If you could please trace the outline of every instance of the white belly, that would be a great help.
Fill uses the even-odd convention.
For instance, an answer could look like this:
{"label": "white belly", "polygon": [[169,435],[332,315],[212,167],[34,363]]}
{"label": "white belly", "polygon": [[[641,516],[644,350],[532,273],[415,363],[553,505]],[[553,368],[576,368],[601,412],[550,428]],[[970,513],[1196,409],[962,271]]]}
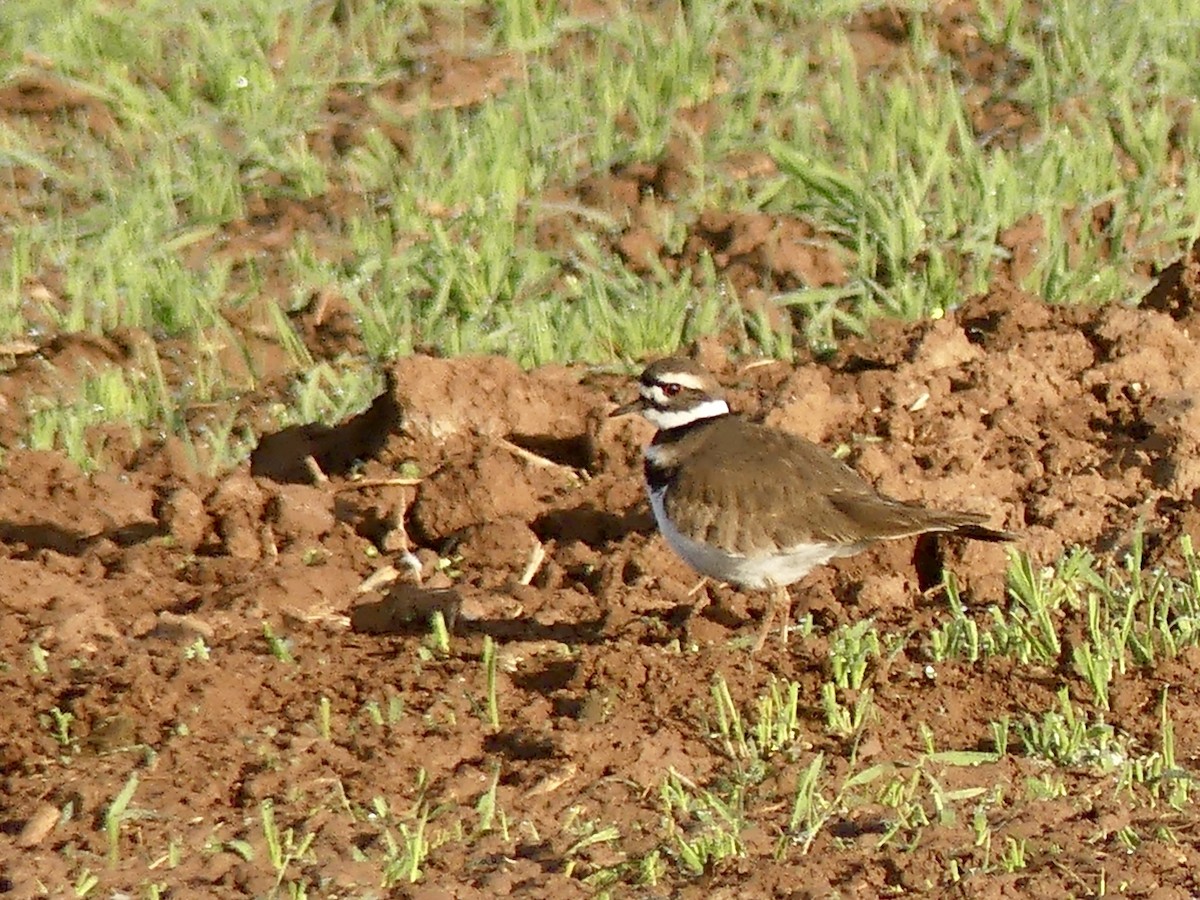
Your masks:
{"label": "white belly", "polygon": [[834,557],[850,555],[859,551],[860,547],[825,543],[802,544],[775,553],[751,556],[727,552],[719,548],[693,540],[679,532],[665,515],[663,497],[666,489],[650,493],[650,501],[659,529],[670,547],[699,573],[739,587],[756,589],[789,585],[801,579],[814,568],[824,564]]}

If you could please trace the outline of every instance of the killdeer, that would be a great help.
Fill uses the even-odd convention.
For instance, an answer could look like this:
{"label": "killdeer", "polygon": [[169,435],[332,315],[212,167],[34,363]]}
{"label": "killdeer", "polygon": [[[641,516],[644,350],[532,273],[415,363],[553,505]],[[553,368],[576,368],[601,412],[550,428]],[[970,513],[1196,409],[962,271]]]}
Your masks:
{"label": "killdeer", "polygon": [[881,495],[856,472],[800,436],[749,421],[732,414],[715,379],[702,367],[687,358],[668,358],[651,363],[639,377],[639,397],[610,413],[615,416],[638,412],[659,429],[644,453],[644,471],[650,503],[660,530],[670,547],[701,574],[743,589],[768,589],[772,591],[754,651],[762,649],[776,613],[782,616],[782,639],[786,643],[791,602],[787,587],[830,559],[856,554],[874,542],[938,531],[990,542],[1013,540],[1015,535],[983,525],[986,516],[977,513],[937,511]]}

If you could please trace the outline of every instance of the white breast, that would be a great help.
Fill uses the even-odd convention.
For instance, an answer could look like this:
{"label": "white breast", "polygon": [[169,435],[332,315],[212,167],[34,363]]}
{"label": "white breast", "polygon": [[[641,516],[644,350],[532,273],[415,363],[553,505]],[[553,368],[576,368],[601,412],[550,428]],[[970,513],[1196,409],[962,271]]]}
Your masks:
{"label": "white breast", "polygon": [[666,516],[664,500],[666,487],[650,492],[649,498],[659,529],[670,547],[690,565],[702,574],[739,587],[755,589],[789,585],[801,579],[817,566],[825,564],[834,557],[851,555],[859,551],[862,547],[823,543],[802,544],[773,553],[754,556],[732,553],[711,545],[696,541],[682,534]]}

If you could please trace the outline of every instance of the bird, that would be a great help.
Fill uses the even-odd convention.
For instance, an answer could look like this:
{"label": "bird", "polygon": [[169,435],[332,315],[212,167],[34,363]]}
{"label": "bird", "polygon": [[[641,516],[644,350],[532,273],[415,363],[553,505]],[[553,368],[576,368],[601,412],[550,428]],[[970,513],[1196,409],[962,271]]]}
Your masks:
{"label": "bird", "polygon": [[1017,535],[985,525],[985,513],[938,510],[884,496],[854,470],[802,436],[746,419],[732,412],[714,375],[687,357],[670,357],[649,363],[638,378],[638,397],[610,412],[611,418],[638,412],[658,429],[643,453],[644,476],[650,505],[660,532],[672,550],[701,575],[742,589],[770,590],[767,608],[752,653],[763,649],[777,613],[781,620],[781,638],[786,647],[791,603],[788,587],[834,558],[854,555],[876,542],[936,532],[990,542],[1012,541]]}

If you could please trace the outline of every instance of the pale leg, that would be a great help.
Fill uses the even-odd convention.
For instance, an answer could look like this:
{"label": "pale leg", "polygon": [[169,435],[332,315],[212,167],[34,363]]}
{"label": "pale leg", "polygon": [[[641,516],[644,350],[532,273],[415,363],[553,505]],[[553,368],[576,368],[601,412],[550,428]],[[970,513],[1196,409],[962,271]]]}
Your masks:
{"label": "pale leg", "polygon": [[781,586],[776,589],[779,596],[779,606],[781,622],[780,629],[781,644],[786,648],[788,639],[788,633],[790,625],[790,616],[791,598],[787,586]]}
{"label": "pale leg", "polygon": [[688,612],[682,628],[682,632],[684,640],[690,640],[690,629],[692,621],[704,611],[712,603],[712,598],[707,589],[709,578],[703,577],[688,593],[688,597],[697,597],[696,601]]}
{"label": "pale leg", "polygon": [[771,625],[775,617],[776,607],[776,596],[778,588],[768,596],[766,611],[765,609],[757,640],[751,649],[751,653],[758,653],[764,647],[770,632]]}

